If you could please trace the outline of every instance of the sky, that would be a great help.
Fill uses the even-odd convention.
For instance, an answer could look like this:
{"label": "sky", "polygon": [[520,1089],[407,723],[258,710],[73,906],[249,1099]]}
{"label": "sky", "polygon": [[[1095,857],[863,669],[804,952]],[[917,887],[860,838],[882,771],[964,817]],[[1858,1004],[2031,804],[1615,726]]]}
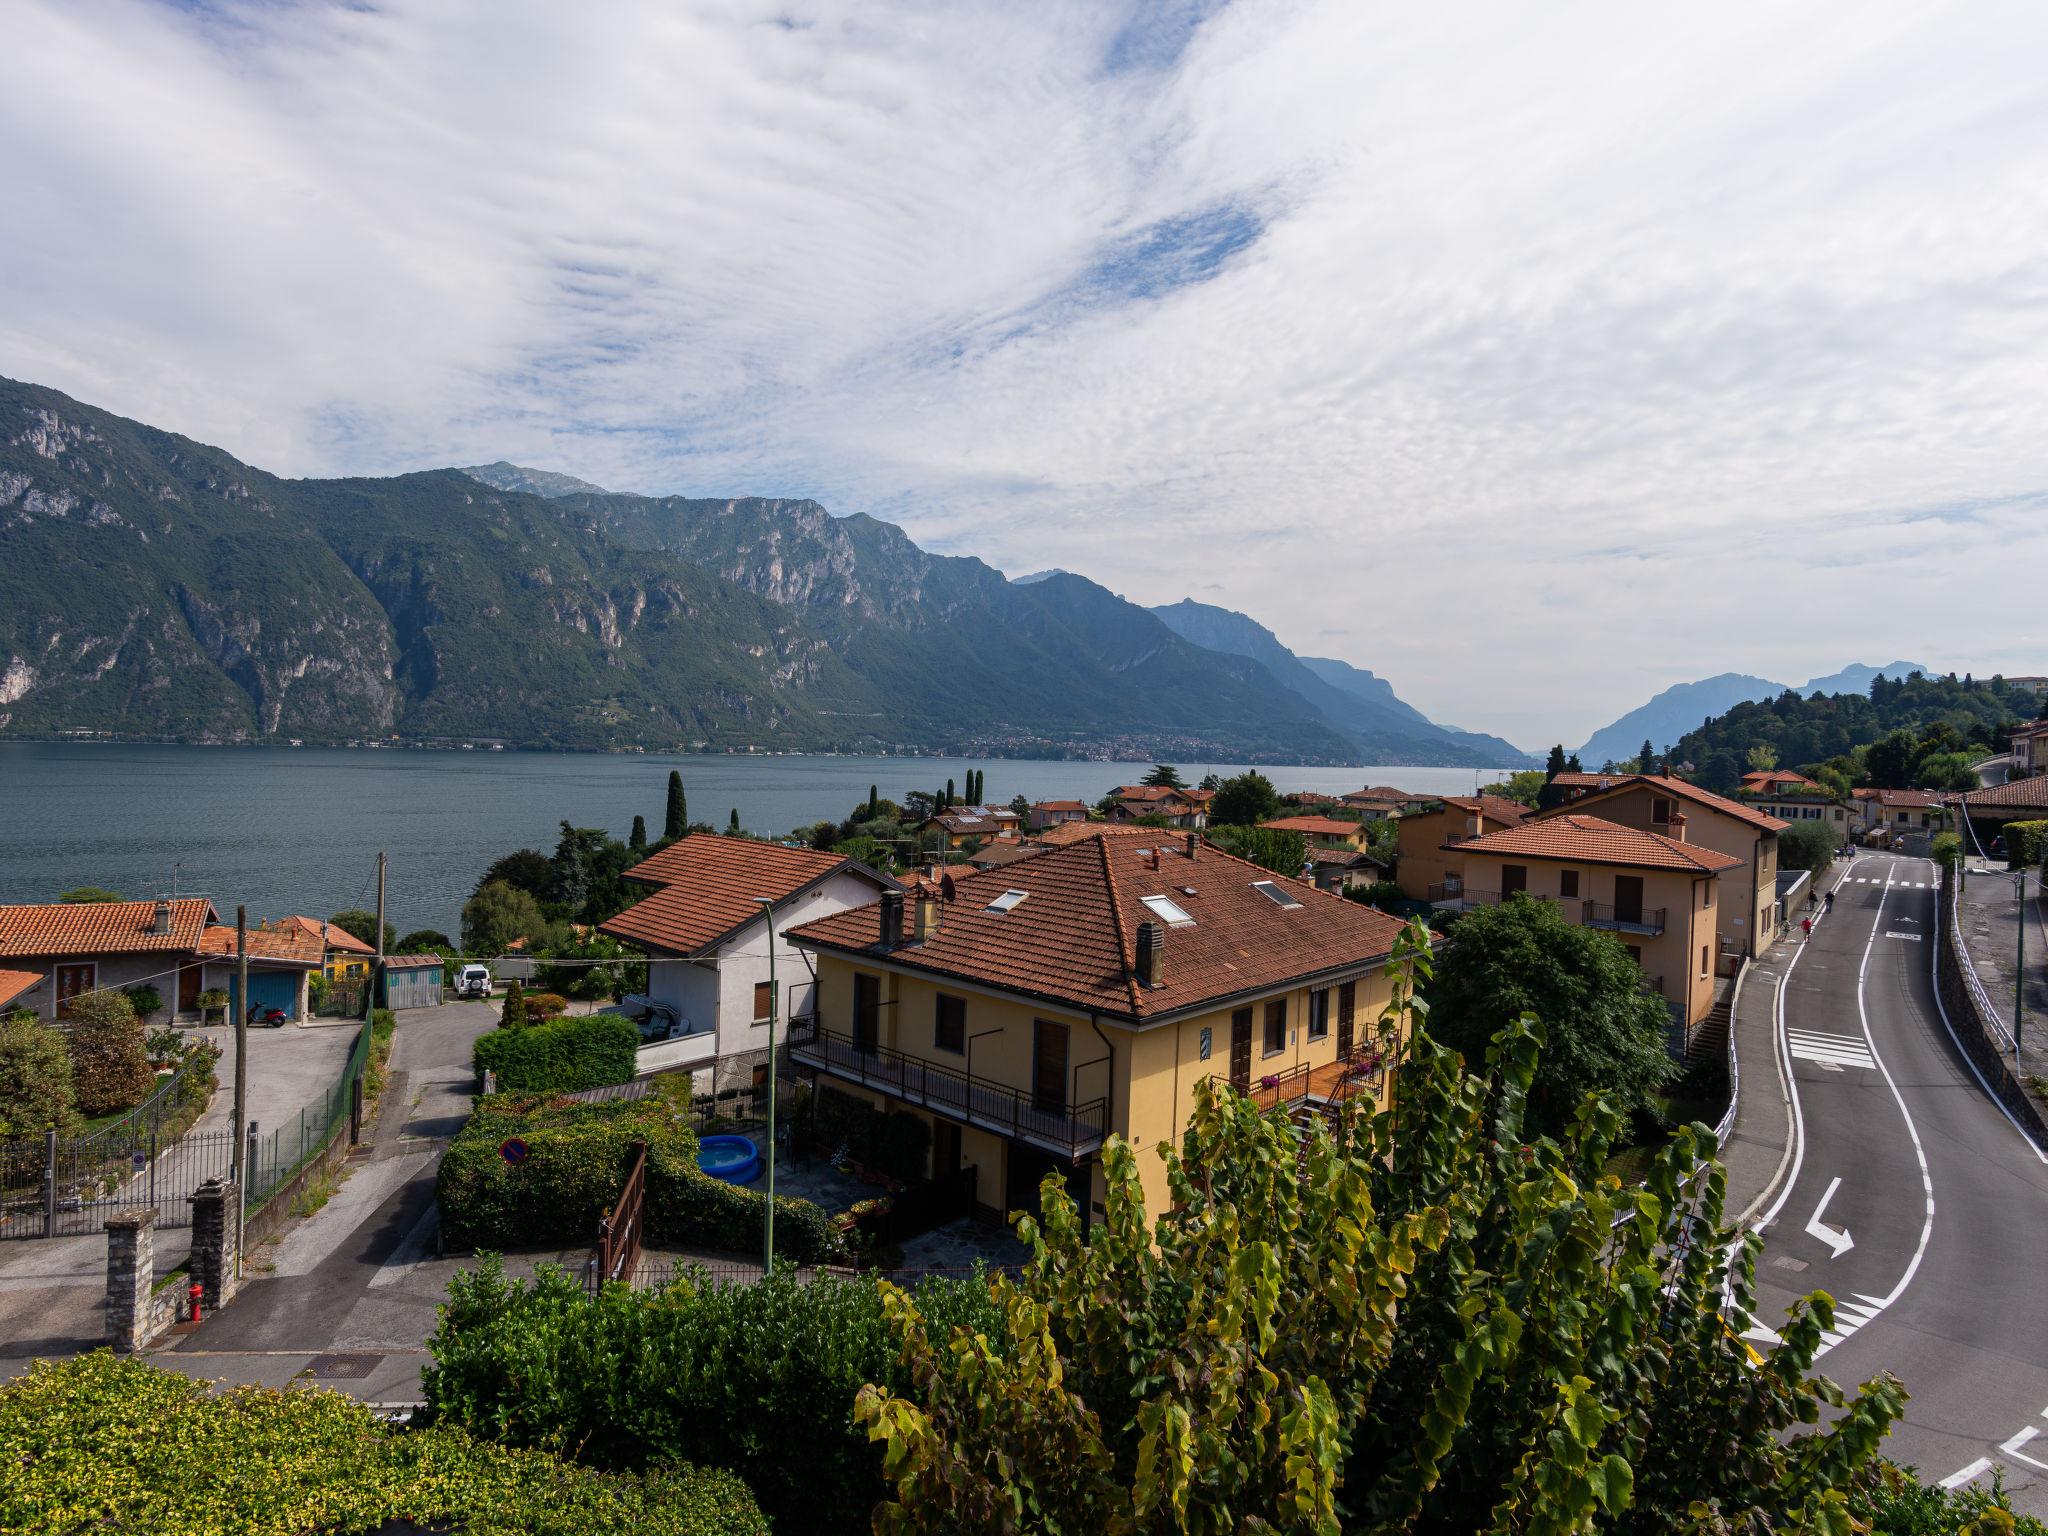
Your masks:
{"label": "sky", "polygon": [[1575,741],[1672,682],[1733,670],[1789,681],[1903,654],[1983,675],[2048,669],[2048,9],[2033,4],[1403,5],[1334,0],[747,3],[283,3],[9,0],[0,30],[0,369],[295,475],[372,474],[504,458],[634,492],[803,496],[899,522],[922,544],[1021,574],[1056,565],[1150,605],[1190,597],[1250,613],[1295,649],[1371,667],[1432,717],[1534,746]]}

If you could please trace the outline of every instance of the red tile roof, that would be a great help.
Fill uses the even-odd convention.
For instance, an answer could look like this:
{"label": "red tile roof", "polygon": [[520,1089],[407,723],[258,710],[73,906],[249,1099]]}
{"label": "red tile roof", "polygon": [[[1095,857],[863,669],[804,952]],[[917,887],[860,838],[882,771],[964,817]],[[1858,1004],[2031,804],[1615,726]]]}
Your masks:
{"label": "red tile roof", "polygon": [[[316,966],[322,962],[324,954],[321,937],[301,927],[280,925],[273,928],[255,926],[247,929],[247,952],[252,959]],[[236,929],[231,925],[216,924],[206,927],[200,936],[199,952],[210,959],[233,958],[237,955]]]}
{"label": "red tile roof", "polygon": [[1061,847],[1100,837],[1133,837],[1166,840],[1172,835],[1170,829],[1137,826],[1133,824],[1102,822],[1069,822],[1048,828],[1038,834],[1038,840],[1048,847]]}
{"label": "red tile roof", "polygon": [[1076,800],[1048,800],[1035,803],[1032,808],[1039,811],[1054,812],[1086,813],[1087,807],[1083,802]]}
{"label": "red tile roof", "polygon": [[939,825],[951,835],[993,837],[1008,829],[1014,828],[1016,821],[1014,814],[1006,811],[1001,814],[976,808],[956,808],[930,816],[921,826]]}
{"label": "red tile roof", "polygon": [[[1180,851],[1153,855],[1152,846],[1096,837],[1010,867],[959,879],[934,937],[887,951],[887,963],[1141,1022],[1385,960],[1402,925],[1384,914],[1204,846],[1192,862]],[[789,936],[803,947],[879,956],[880,912],[868,905],[797,926]],[[1144,921],[1158,921],[1165,940],[1161,986],[1149,989],[1133,979],[1137,930]],[[1146,896],[1167,897],[1195,921],[1171,927],[1142,902]],[[1013,889],[1028,895],[1007,912],[989,911],[989,902]],[[1300,904],[1285,908],[1254,887],[1263,881]]]}
{"label": "red tile roof", "polygon": [[0,969],[0,1007],[3,1007],[41,983],[45,978],[43,974],[38,972]]}
{"label": "red tile roof", "polygon": [[215,916],[210,903],[201,897],[171,901],[168,931],[159,935],[150,931],[158,903],[150,901],[106,903],[59,903],[0,907],[0,957],[86,956],[147,952],[192,952],[204,927]]}
{"label": "red tile roof", "polygon": [[375,955],[374,946],[366,943],[331,922],[303,916],[289,916],[281,920],[282,924],[292,925],[322,938],[328,949],[352,954]]}
{"label": "red tile roof", "polygon": [[2048,811],[2048,775],[2010,781],[2004,785],[1972,791],[1950,799],[1949,803],[1960,803],[1969,809],[2039,808]]}
{"label": "red tile roof", "polygon": [[1565,812],[1528,820],[1521,825],[1444,847],[1462,854],[1488,854],[1677,871],[1690,874],[1714,874],[1743,865],[1742,859],[1656,833],[1624,826],[1588,814]]}
{"label": "red tile roof", "polygon": [[1881,806],[1889,808],[1920,809],[1933,809],[1945,803],[1951,797],[1946,792],[1904,789],[1879,789],[1874,797]]}
{"label": "red tile roof", "polygon": [[[1567,802],[1568,807],[1584,807],[1625,790],[1646,787],[1711,811],[1725,815],[1763,831],[1776,832],[1783,830],[1790,824],[1746,805],[1701,789],[1684,780],[1662,775],[1629,775],[1611,778],[1608,788],[1580,795]],[[1553,811],[1541,814],[1557,814]]]}
{"label": "red tile roof", "polygon": [[1484,794],[1477,796],[1444,797],[1442,804],[1467,813],[1479,812],[1487,819],[1501,822],[1506,826],[1519,825],[1532,814],[1528,807],[1496,795]]}
{"label": "red tile roof", "polygon": [[1378,868],[1384,867],[1364,849],[1311,847],[1307,851],[1308,861],[1320,865],[1341,865],[1347,867],[1355,867],[1362,864]]}
{"label": "red tile roof", "polygon": [[1364,824],[1354,821],[1305,815],[1275,819],[1261,824],[1265,827],[1277,830],[1298,832],[1307,835],[1354,837],[1362,835]]}
{"label": "red tile roof", "polygon": [[599,926],[602,931],[620,939],[682,955],[702,954],[760,914],[758,896],[780,902],[854,863],[842,855],[699,832],[679,840],[627,871],[629,878],[658,887],[638,903]]}
{"label": "red tile roof", "polygon": [[1745,789],[1756,791],[1768,791],[1783,786],[1795,786],[1809,788],[1820,788],[1817,782],[1804,775],[1786,770],[1751,771],[1742,775],[1741,782]]}

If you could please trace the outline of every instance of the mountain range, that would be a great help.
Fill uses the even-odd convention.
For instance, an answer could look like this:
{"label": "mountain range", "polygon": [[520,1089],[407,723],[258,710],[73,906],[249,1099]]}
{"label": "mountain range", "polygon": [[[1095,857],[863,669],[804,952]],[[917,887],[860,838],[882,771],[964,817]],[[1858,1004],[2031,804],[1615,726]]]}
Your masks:
{"label": "mountain range", "polygon": [[1490,740],[1433,727],[1369,672],[1294,658],[1266,632],[1212,647],[1190,637],[1191,615],[1169,621],[1071,572],[1015,583],[978,559],[928,554],[896,527],[862,515],[834,517],[812,500],[642,498],[506,463],[371,479],[283,480],[205,445],[110,414],[39,386],[0,380],[0,736],[45,737],[71,731],[199,741],[492,740],[551,747],[882,751],[908,748],[1021,756],[1511,765]]}
{"label": "mountain range", "polygon": [[[1660,752],[1703,723],[1739,703],[1776,698],[1787,692],[1789,685],[1746,674],[1728,673],[1672,686],[1592,735],[1576,754],[1588,769],[1635,758],[1646,739]],[[1880,668],[1854,663],[1835,673],[1812,679],[1795,690],[1802,695],[1868,692],[1871,681],[1879,675],[1897,679],[1928,668],[1918,663],[1895,661]]]}

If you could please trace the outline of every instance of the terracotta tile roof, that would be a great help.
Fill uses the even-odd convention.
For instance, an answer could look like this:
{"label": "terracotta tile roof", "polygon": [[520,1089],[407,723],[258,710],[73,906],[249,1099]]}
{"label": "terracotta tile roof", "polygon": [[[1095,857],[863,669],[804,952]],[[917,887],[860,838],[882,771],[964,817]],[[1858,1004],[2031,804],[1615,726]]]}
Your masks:
{"label": "terracotta tile roof", "polygon": [[1363,834],[1363,824],[1356,821],[1306,815],[1274,819],[1261,824],[1265,827],[1278,830],[1299,832],[1305,835],[1356,837]]}
{"label": "terracotta tile roof", "polygon": [[[888,963],[1141,1022],[1385,959],[1403,925],[1384,914],[1204,846],[1192,862],[1174,844],[1153,863],[1152,846],[1098,836],[1022,864],[959,879],[954,902],[942,904],[940,929],[931,939],[890,950]],[[867,905],[795,927],[789,936],[800,946],[858,954],[877,952],[880,908]],[[1142,899],[1166,897],[1195,920],[1189,925],[1160,925],[1165,938],[1161,986],[1148,989],[1132,977],[1139,924],[1159,920]],[[989,902],[1013,889],[1028,893],[1006,913],[990,911]],[[1299,903],[1285,908],[1255,887],[1261,882]]]}
{"label": "terracotta tile roof", "polygon": [[1578,796],[1566,803],[1571,807],[1583,807],[1625,790],[1644,787],[1669,795],[1693,805],[1728,816],[1763,831],[1776,832],[1784,830],[1789,824],[1746,805],[1701,789],[1684,780],[1662,775],[1627,775],[1611,779],[1609,788]]}
{"label": "terracotta tile roof", "polygon": [[2048,808],[2048,776],[2037,776],[2008,782],[2004,785],[1972,791],[1962,795],[1951,797],[1949,803],[1959,803],[1969,809]]}
{"label": "terracotta tile roof", "polygon": [[973,854],[968,862],[976,868],[994,868],[1031,858],[1045,851],[1041,845],[1023,844],[1011,841],[992,844]]}
{"label": "terracotta tile roof", "polygon": [[1363,849],[1310,847],[1307,852],[1308,860],[1319,865],[1341,865],[1347,867],[1366,865],[1376,868],[1384,868],[1382,864]]}
{"label": "terracotta tile roof", "polygon": [[1607,788],[1634,776],[1617,772],[1609,773],[1598,773],[1578,771],[1563,771],[1554,776],[1550,782],[1569,788],[1590,789],[1602,789]]}
{"label": "terracotta tile roof", "polygon": [[1528,820],[1521,825],[1444,847],[1462,854],[1492,854],[1676,871],[1691,874],[1717,873],[1742,866],[1742,859],[1656,833],[1624,826],[1585,813],[1565,812]]}
{"label": "terracotta tile roof", "polygon": [[42,982],[45,978],[41,972],[0,969],[0,1007],[4,1007]]}
{"label": "terracotta tile roof", "polygon": [[345,953],[374,956],[374,946],[366,943],[331,922],[297,915],[283,918],[280,923],[294,926],[320,937],[328,949]]}
{"label": "terracotta tile roof", "polygon": [[1879,789],[1874,797],[1881,806],[1888,808],[1913,809],[1933,809],[1942,805],[1951,797],[1949,793],[1934,791],[1902,789]]}
{"label": "terracotta tile roof", "polygon": [[1192,804],[1206,804],[1208,800],[1213,799],[1213,792],[1178,789],[1167,786],[1126,785],[1117,788],[1110,792],[1117,800],[1136,801],[1150,803],[1179,800]]}
{"label": "terracotta tile roof", "polygon": [[927,827],[937,824],[953,836],[994,836],[1015,825],[1015,815],[1006,811],[1001,815],[978,808],[958,808],[932,815],[921,825]]}
{"label": "terracotta tile roof", "polygon": [[202,929],[215,916],[211,904],[201,897],[171,901],[168,931],[161,934],[149,932],[158,903],[151,901],[104,903],[59,903],[0,907],[0,957],[81,956],[147,952],[194,952]]}
{"label": "terracotta tile roof", "polygon": [[620,939],[683,955],[700,955],[760,914],[757,896],[780,902],[853,863],[842,855],[699,832],[669,846],[627,871],[629,878],[658,887],[638,903],[599,926],[602,931]]}
{"label": "terracotta tile roof", "polygon": [[1170,829],[1150,828],[1127,824],[1104,822],[1070,822],[1046,829],[1037,836],[1041,844],[1051,847],[1062,847],[1099,837],[1146,837],[1163,838]]}
{"label": "terracotta tile roof", "polygon": [[1741,782],[1745,789],[1762,792],[1789,786],[1812,788],[1820,787],[1815,781],[1799,773],[1783,770],[1748,772],[1742,775]]}
{"label": "terracotta tile roof", "polygon": [[1477,796],[1444,797],[1442,804],[1467,813],[1477,812],[1487,819],[1500,822],[1505,826],[1518,826],[1532,814],[1529,808],[1500,796],[1484,794]]}
{"label": "terracotta tile roof", "polygon": [[1034,803],[1032,808],[1037,811],[1054,812],[1086,813],[1087,807],[1083,802],[1076,800],[1047,800]]}
{"label": "terracotta tile roof", "polygon": [[[247,952],[252,959],[316,966],[323,962],[324,952],[320,935],[295,926],[280,925],[276,927],[251,926],[247,931]],[[205,928],[200,937],[199,952],[210,959],[233,958],[237,955],[236,929],[231,925],[214,924]]]}

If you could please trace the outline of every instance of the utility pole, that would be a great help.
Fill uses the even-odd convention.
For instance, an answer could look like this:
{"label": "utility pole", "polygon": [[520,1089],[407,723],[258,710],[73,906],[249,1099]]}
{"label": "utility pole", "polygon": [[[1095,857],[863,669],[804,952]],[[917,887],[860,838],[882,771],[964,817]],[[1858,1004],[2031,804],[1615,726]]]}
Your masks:
{"label": "utility pole", "polygon": [[768,1089],[767,1142],[767,1184],[764,1220],[764,1277],[772,1272],[776,1151],[776,1076],[775,1025],[779,1009],[779,990],[776,983],[774,903],[772,898],[755,898],[763,910],[767,925],[770,998],[770,1011],[768,1019]]}
{"label": "utility pole", "polygon": [[375,954],[371,984],[364,1017],[369,1019],[376,1006],[376,998],[383,982],[385,965],[385,920],[387,854],[381,850],[378,855]]}
{"label": "utility pole", "polygon": [[249,977],[246,935],[246,907],[238,905],[236,922],[237,994],[235,1001],[235,1066],[233,1114],[234,1134],[233,1172],[238,1187],[245,1185],[247,1171],[244,1165],[244,1144],[246,1133],[246,1105],[248,1046]]}
{"label": "utility pole", "polygon": [[2025,939],[2027,923],[2026,896],[2027,872],[2023,866],[2015,875],[2018,904],[2018,932],[2016,961],[2013,1033],[2017,1072],[2024,1012],[2025,966]]}

